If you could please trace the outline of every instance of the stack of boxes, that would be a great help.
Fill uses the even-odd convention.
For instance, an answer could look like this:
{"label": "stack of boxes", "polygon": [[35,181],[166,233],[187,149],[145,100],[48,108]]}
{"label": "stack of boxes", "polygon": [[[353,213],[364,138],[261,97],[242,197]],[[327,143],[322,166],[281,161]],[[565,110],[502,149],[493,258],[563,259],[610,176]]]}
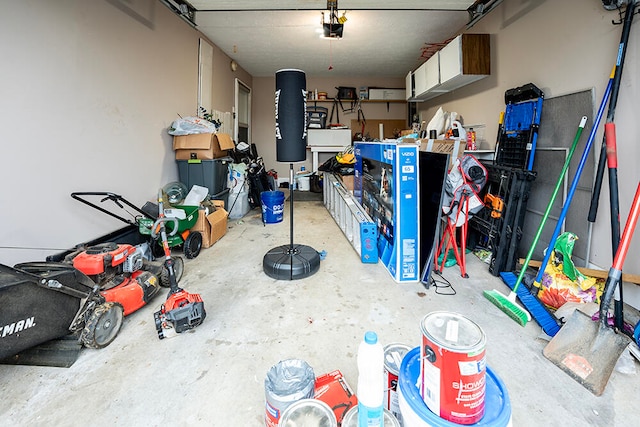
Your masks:
{"label": "stack of boxes", "polygon": [[377,227],[377,245],[379,258],[396,282],[414,282],[419,280],[419,221],[418,154],[420,145],[416,143],[385,142],[381,143],[377,142],[355,142],[354,149],[356,159],[354,185],[354,194]]}
{"label": "stack of boxes", "polygon": [[199,134],[174,136],[173,145],[180,181],[190,189],[195,185],[207,188],[210,200],[202,203],[199,210],[199,218],[192,230],[201,232],[203,236],[203,248],[209,248],[226,233],[228,213],[225,209],[229,190],[227,188],[227,177],[229,173],[229,165],[232,161],[227,152],[235,148],[234,142],[228,134],[220,133],[205,133]]}
{"label": "stack of boxes", "polygon": [[174,136],[173,147],[175,151],[176,159],[180,181],[190,189],[194,184],[207,188],[210,198],[225,201],[226,206],[228,202],[227,177],[229,173],[229,166],[233,159],[228,156],[228,151],[236,148],[229,134],[219,133],[200,134]]}
{"label": "stack of boxes", "polygon": [[[396,282],[412,282],[424,280],[423,274],[427,272],[426,263],[432,255],[431,246],[438,231],[438,224],[441,213],[441,196],[447,171],[455,160],[464,153],[465,141],[447,140],[425,140],[405,138],[399,142],[393,139],[380,142],[354,142],[354,152],[356,159],[353,192],[355,196],[377,227],[377,250],[379,258]],[[421,173],[421,162],[426,170]],[[436,182],[425,182],[426,177]],[[428,152],[432,156],[425,156]],[[432,200],[435,196],[439,200]]]}

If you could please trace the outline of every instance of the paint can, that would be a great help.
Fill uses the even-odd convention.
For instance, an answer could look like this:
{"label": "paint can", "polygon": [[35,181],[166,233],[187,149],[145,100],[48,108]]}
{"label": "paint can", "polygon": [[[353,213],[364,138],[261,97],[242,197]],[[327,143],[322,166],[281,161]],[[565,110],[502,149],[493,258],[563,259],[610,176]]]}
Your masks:
{"label": "paint can", "polygon": [[278,427],[284,413],[288,407],[301,400],[313,398],[315,387],[315,375],[313,370],[304,360],[296,359],[288,359],[282,361],[271,367],[267,373],[265,380],[265,395],[266,399],[265,422],[265,427]]}
{"label": "paint can", "polygon": [[420,394],[429,409],[435,414],[446,420],[459,424],[475,424],[484,416],[485,403],[486,368],[485,353],[486,337],[483,330],[474,322],[462,315],[453,312],[437,311],[426,315],[421,322],[422,339],[420,372],[421,376]]}
{"label": "paint can", "polygon": [[[356,405],[349,410],[345,415],[342,420],[341,427],[358,427],[358,406]],[[383,427],[400,427],[402,426],[393,414],[387,409],[383,409]]]}
{"label": "paint can", "polygon": [[402,420],[400,412],[397,390],[398,377],[401,363],[405,355],[410,351],[411,347],[407,345],[397,343],[393,343],[384,347],[384,376],[385,380],[384,403],[384,408],[390,411],[398,420],[402,426]]}
{"label": "paint can", "polygon": [[332,409],[324,402],[320,400],[311,398],[307,398],[298,401],[288,406],[282,414],[278,427],[306,427],[310,426],[319,427],[337,427],[337,419]]}

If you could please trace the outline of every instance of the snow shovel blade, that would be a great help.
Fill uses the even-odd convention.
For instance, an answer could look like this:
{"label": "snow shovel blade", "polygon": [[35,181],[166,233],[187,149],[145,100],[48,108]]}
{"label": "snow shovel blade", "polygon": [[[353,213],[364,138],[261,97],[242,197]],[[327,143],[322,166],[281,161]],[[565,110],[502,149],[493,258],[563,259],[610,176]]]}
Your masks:
{"label": "snow shovel blade", "polygon": [[598,321],[594,321],[588,316],[576,309],[569,320],[552,339],[543,350],[544,356],[582,385],[598,397],[602,394],[606,386],[617,361],[631,340],[625,335],[603,325]]}

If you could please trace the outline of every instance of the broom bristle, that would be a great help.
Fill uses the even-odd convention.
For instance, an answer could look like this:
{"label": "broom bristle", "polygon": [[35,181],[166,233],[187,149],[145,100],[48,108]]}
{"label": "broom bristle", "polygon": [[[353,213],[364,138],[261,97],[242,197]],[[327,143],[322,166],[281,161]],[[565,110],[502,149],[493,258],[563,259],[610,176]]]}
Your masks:
{"label": "broom bristle", "polygon": [[[515,274],[508,272],[501,272],[500,275],[506,285],[514,291],[523,305],[542,328],[545,333],[552,337],[559,331],[560,326],[553,315],[549,313],[549,312],[536,296],[531,293],[526,287],[520,286],[516,289],[515,287],[517,280]],[[537,289],[532,289],[532,292],[537,292]],[[534,283],[534,286],[541,286],[538,284]]]}
{"label": "broom bristle", "polygon": [[528,313],[517,304],[513,302],[506,296],[494,289],[490,291],[486,290],[482,293],[486,298],[499,308],[512,319],[522,326],[527,324],[529,317]]}

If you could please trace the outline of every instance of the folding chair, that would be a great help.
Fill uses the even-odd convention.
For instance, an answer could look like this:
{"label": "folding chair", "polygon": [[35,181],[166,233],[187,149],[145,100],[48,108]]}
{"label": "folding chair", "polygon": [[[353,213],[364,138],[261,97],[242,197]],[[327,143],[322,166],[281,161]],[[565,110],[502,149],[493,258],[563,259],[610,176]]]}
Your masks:
{"label": "folding chair", "polygon": [[[459,226],[455,225],[457,221],[452,220],[449,216],[443,218],[446,222],[442,237],[435,253],[435,266],[436,271],[442,272],[450,249],[452,249],[457,263],[460,267],[462,277],[467,278],[469,277],[466,271],[466,243],[468,228],[468,223],[469,213],[468,209],[469,195],[466,190],[464,190],[460,202],[457,206],[456,218],[463,212],[465,219],[463,224]],[[460,228],[460,244],[459,246],[456,238],[457,228]],[[444,253],[440,266],[438,263],[438,259]]]}
{"label": "folding chair", "polygon": [[[469,216],[478,212],[484,205],[478,194],[487,181],[488,174],[486,169],[473,155],[466,155],[457,160],[447,177],[443,207],[444,218],[446,222],[441,239],[434,256],[435,270],[442,272],[450,249],[453,250],[456,261],[460,267],[462,277],[469,278],[466,269],[466,244],[468,229]],[[460,245],[457,240],[457,231],[460,227]],[[442,263],[438,264],[438,257],[443,256]]]}

